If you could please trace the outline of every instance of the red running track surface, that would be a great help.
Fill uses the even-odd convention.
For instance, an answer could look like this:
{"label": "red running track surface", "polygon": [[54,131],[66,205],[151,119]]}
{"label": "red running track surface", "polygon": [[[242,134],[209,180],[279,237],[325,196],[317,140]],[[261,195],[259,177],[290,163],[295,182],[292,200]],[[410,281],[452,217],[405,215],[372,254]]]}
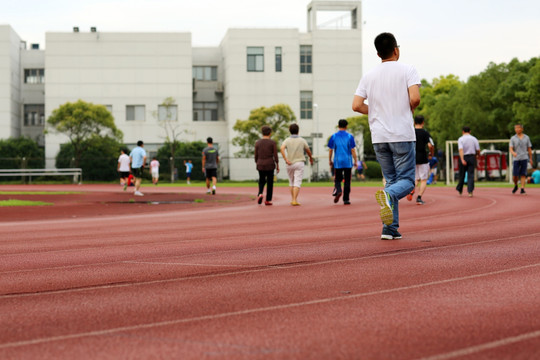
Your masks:
{"label": "red running track surface", "polygon": [[[379,241],[381,226],[373,188],[352,188],[351,205],[334,204],[328,188],[302,188],[299,199],[303,206],[291,207],[287,188],[277,188],[273,206],[256,205],[254,188],[218,188],[218,195],[238,196],[241,201],[206,207],[163,207],[163,211],[131,212],[127,203],[125,211],[97,215],[0,221],[0,358],[5,359],[455,359],[540,359],[540,188],[528,189],[528,195],[511,195],[511,188],[478,188],[473,198],[461,197],[452,188],[429,187],[424,196],[425,206],[403,200],[400,204],[402,240]],[[88,194],[118,193],[118,187],[84,185],[80,187],[23,187],[27,190],[78,190]],[[142,188],[148,195],[171,192],[171,188]],[[201,187],[177,189],[200,197]],[[22,189],[12,186],[0,190]]]}

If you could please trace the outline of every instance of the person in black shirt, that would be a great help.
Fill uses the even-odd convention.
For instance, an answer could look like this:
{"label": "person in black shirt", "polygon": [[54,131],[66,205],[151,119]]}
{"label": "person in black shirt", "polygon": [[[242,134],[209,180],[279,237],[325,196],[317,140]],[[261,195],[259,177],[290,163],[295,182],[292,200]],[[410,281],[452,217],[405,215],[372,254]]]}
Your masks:
{"label": "person in black shirt", "polygon": [[[419,115],[414,118],[416,139],[416,169],[415,174],[416,186],[419,186],[418,195],[416,201],[417,205],[423,205],[422,195],[423,195],[427,186],[427,182],[430,171],[429,160],[434,156],[434,145],[429,132],[424,129],[425,121],[423,115]],[[411,201],[414,193],[414,190],[407,196],[407,200]],[[426,150],[426,146],[429,151],[429,155]]]}

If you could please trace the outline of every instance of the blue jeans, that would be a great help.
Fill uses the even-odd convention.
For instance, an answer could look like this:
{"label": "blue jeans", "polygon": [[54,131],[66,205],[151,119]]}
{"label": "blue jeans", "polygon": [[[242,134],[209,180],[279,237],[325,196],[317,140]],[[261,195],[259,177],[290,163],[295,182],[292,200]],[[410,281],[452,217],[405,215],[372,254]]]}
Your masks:
{"label": "blue jeans", "polygon": [[388,228],[395,231],[399,228],[399,214],[398,207],[399,201],[413,190],[415,186],[416,144],[412,142],[379,143],[373,144],[377,160],[381,166],[382,173],[386,180],[385,191],[389,194],[393,208],[393,223],[388,226],[383,224],[383,228]]}

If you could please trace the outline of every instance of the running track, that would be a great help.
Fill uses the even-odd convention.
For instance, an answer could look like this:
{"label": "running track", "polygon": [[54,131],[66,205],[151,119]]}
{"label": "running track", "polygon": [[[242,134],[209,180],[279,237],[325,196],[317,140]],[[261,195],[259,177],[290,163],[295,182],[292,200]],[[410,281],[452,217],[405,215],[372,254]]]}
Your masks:
{"label": "running track", "polygon": [[[427,188],[424,207],[404,201],[400,205],[402,241],[379,241],[381,227],[373,188],[353,188],[352,206],[334,205],[328,188],[302,188],[300,195],[301,207],[290,207],[287,188],[277,188],[273,207],[258,206],[253,202],[195,210],[178,210],[159,213],[13,222],[0,222],[0,359],[460,359],[540,359],[540,188],[528,189],[528,196],[510,195],[510,189],[477,189],[475,198],[459,197],[452,188]],[[83,191],[118,191],[117,186],[82,186]],[[253,193],[254,188],[218,188],[221,193]],[[171,191],[159,188],[144,188],[145,192]]]}

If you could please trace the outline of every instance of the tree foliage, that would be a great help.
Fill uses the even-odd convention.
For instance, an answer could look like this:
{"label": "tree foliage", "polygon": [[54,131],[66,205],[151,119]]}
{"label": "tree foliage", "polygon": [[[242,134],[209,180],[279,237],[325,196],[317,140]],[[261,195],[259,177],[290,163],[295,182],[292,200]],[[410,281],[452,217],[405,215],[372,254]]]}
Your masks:
{"label": "tree foliage", "polygon": [[[198,180],[204,180],[204,175],[202,171],[202,151],[208,145],[205,143],[200,141],[192,142],[183,142],[177,141],[173,147],[175,150],[174,156],[172,156],[175,167],[178,169],[178,177],[181,179],[186,179],[185,171],[181,171],[184,165],[183,161],[191,160],[194,166],[191,179]],[[171,145],[166,143],[158,149],[156,157],[160,163],[160,172],[166,173],[170,174],[171,168],[170,153]]]}
{"label": "tree foliage", "polygon": [[21,137],[17,138],[0,139],[0,155],[1,159],[0,164],[0,168],[5,169],[34,168],[44,168],[44,150],[33,140],[27,137]]}
{"label": "tree foliage", "polygon": [[75,160],[75,166],[79,167],[81,158],[84,153],[92,143],[86,140],[96,136],[106,136],[114,138],[121,142],[122,137],[122,133],[115,125],[113,115],[102,105],[98,105],[79,100],[74,103],[67,103],[54,110],[47,121],[49,127],[60,133],[64,134],[68,137],[73,148]]}
{"label": "tree foliage", "polygon": [[[96,135],[82,141],[81,145],[86,150],[82,153],[79,164],[83,171],[83,178],[87,180],[110,181],[118,178],[117,167],[117,161],[120,154],[120,150],[123,149],[129,154],[129,152],[124,144],[120,143],[117,139],[107,136],[102,137]],[[71,142],[66,144],[62,144],[56,158],[56,168],[69,168],[75,166],[74,162],[75,156],[75,148]]]}
{"label": "tree foliage", "polygon": [[233,144],[240,147],[242,149],[234,154],[238,157],[248,157],[253,156],[255,143],[261,136],[261,126],[266,125],[272,128],[272,139],[279,143],[289,136],[288,126],[295,122],[296,118],[291,108],[285,104],[277,104],[270,107],[262,107],[252,110],[247,120],[237,120],[233,128],[240,134],[232,139]]}

